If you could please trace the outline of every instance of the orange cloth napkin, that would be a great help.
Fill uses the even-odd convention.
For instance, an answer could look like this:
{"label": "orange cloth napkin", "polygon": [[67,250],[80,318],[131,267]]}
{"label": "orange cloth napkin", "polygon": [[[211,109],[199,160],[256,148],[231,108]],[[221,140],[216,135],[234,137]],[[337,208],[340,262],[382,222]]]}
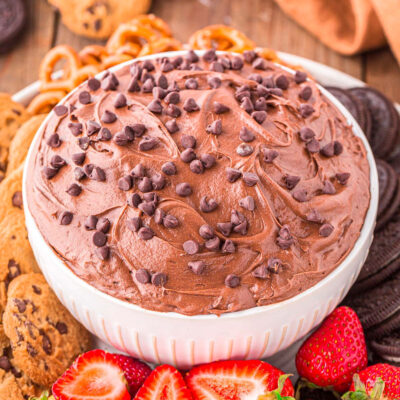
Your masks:
{"label": "orange cloth napkin", "polygon": [[388,43],[400,64],[400,0],[275,0],[282,9],[286,13],[302,26],[313,34],[326,45],[343,54],[349,55],[380,47]]}

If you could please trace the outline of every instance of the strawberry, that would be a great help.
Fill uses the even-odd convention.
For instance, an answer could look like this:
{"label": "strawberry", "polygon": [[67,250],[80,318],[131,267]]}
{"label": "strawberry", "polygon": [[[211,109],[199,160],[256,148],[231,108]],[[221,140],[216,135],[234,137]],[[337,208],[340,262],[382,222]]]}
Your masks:
{"label": "strawberry", "polygon": [[286,396],[294,396],[294,389],[287,375],[283,375],[283,372],[267,363],[257,360],[251,361],[222,361],[201,365],[192,369],[186,376],[186,380],[195,400],[253,400],[294,399]]}
{"label": "strawberry", "polygon": [[124,375],[128,383],[129,391],[132,397],[136,394],[139,389],[150,374],[152,370],[148,365],[132,357],[127,356],[119,354],[114,354],[114,357],[117,363],[124,372]]}
{"label": "strawberry", "polygon": [[192,397],[181,374],[173,367],[169,365],[161,365],[152,371],[152,372],[136,395],[135,400],[192,400]]}
{"label": "strawberry", "polygon": [[92,350],[78,357],[72,365],[53,385],[52,392],[56,400],[130,400],[131,398],[129,394],[123,372],[115,359],[114,355],[101,350]]}
{"label": "strawberry", "polygon": [[400,368],[386,364],[376,364],[365,369],[358,374],[354,374],[353,383],[350,388],[350,391],[341,397],[345,400],[400,400]]}
{"label": "strawberry", "polygon": [[320,387],[330,387],[339,392],[343,392],[349,389],[353,375],[363,369],[367,366],[367,353],[364,334],[360,321],[354,311],[348,307],[340,307],[335,310],[324,320],[322,324],[303,344],[300,348],[296,356],[296,365],[299,375],[316,385]]}

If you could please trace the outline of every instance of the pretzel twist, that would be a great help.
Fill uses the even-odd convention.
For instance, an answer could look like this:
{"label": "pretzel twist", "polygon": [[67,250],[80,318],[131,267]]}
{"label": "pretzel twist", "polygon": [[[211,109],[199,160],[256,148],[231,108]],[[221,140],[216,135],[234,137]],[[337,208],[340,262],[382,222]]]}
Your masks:
{"label": "pretzel twist", "polygon": [[160,53],[168,51],[173,51],[182,50],[183,48],[182,44],[177,40],[173,38],[165,37],[166,38],[161,38],[155,41],[145,44],[139,53],[139,57],[152,54]]}
{"label": "pretzel twist", "polygon": [[34,97],[28,106],[27,109],[30,114],[35,115],[44,113],[48,113],[56,104],[64,98],[67,92],[60,90],[56,91],[50,91],[41,93]]}
{"label": "pretzel twist", "polygon": [[214,48],[218,50],[228,51],[241,53],[247,50],[255,49],[255,43],[251,40],[243,33],[238,30],[228,26],[222,25],[211,25],[197,31],[189,38],[189,44],[191,48],[200,50]]}

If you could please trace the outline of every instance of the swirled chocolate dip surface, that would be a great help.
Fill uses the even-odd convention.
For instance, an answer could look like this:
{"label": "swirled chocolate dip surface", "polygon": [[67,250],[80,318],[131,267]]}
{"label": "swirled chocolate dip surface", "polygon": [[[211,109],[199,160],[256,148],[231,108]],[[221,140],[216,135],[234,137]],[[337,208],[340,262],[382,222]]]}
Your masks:
{"label": "swirled chocolate dip surface", "polygon": [[242,57],[227,55],[217,57],[212,50],[200,58],[192,52],[180,57],[133,63],[100,80],[91,79],[54,109],[36,144],[28,169],[28,206],[46,241],[75,274],[103,292],[148,309],[186,314],[220,314],[278,302],[302,292],[322,279],[345,258],[358,238],[369,203],[369,169],[363,144],[352,132],[339,112],[319,91],[315,84],[302,72],[291,74],[249,52]]}

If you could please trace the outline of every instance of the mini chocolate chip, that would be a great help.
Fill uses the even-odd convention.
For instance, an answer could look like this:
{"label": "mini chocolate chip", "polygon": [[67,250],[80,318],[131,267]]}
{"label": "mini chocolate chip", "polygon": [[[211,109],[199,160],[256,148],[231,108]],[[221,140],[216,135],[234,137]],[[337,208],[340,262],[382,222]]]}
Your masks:
{"label": "mini chocolate chip", "polygon": [[208,224],[204,224],[200,226],[199,230],[199,234],[202,238],[207,240],[212,238],[215,237],[215,233],[213,228],[209,225]]}
{"label": "mini chocolate chip", "polygon": [[184,197],[186,197],[192,194],[192,189],[189,183],[183,182],[185,183],[180,183],[176,185],[176,192],[179,196]]}
{"label": "mini chocolate chip", "polygon": [[174,64],[173,64],[168,60],[164,60],[161,65],[161,68],[160,68],[162,72],[169,72],[173,70],[174,68]]}
{"label": "mini chocolate chip", "polygon": [[169,104],[166,109],[165,112],[165,114],[171,117],[176,118],[180,117],[181,115],[181,111],[179,107],[173,104]]}
{"label": "mini chocolate chip", "polygon": [[216,89],[220,87],[222,83],[221,79],[217,77],[213,76],[215,77],[210,77],[208,80],[208,84],[211,88]]}
{"label": "mini chocolate chip", "polygon": [[283,181],[285,182],[286,186],[289,190],[291,190],[300,182],[300,178],[299,176],[291,175],[288,174],[283,177]]}
{"label": "mini chocolate chip", "polygon": [[72,154],[71,158],[73,162],[77,165],[83,165],[83,164],[85,160],[86,154],[83,152],[79,152],[81,153],[76,153]]}
{"label": "mini chocolate chip", "polygon": [[254,211],[255,207],[255,202],[253,197],[251,196],[246,196],[246,197],[239,200],[239,205],[245,209],[249,211]]}
{"label": "mini chocolate chip", "polygon": [[268,264],[267,262],[269,272],[276,274],[279,273],[279,270],[282,266],[282,262],[281,260],[277,258],[272,257],[268,259]]}
{"label": "mini chocolate chip", "polygon": [[197,55],[193,50],[190,50],[186,53],[185,58],[191,63],[195,63],[199,61],[199,57]]}
{"label": "mini chocolate chip", "polygon": [[62,225],[68,225],[72,222],[73,216],[72,212],[64,211],[62,212],[61,212],[58,218],[59,223]]}
{"label": "mini chocolate chip", "polygon": [[290,232],[288,225],[283,225],[280,229],[278,234],[277,241],[277,245],[284,250],[287,250],[294,242],[294,240]]}
{"label": "mini chocolate chip", "polygon": [[139,230],[142,226],[142,220],[138,217],[133,217],[127,220],[127,228],[133,232],[138,232]]}
{"label": "mini chocolate chip", "polygon": [[244,215],[236,210],[232,210],[231,213],[231,223],[236,226],[237,225],[241,224],[242,222],[246,221],[246,219]]}
{"label": "mini chocolate chip", "polygon": [[106,176],[104,170],[99,167],[95,166],[89,176],[90,179],[102,182],[106,180]]}
{"label": "mini chocolate chip", "polygon": [[224,67],[222,63],[217,61],[215,61],[211,63],[209,68],[211,72],[212,71],[220,73],[223,73],[225,68]]}
{"label": "mini chocolate chip", "polygon": [[217,236],[214,237],[210,239],[205,242],[205,246],[208,250],[215,251],[219,250],[220,246],[220,242],[221,242],[219,237]]}
{"label": "mini chocolate chip", "polygon": [[130,173],[131,175],[132,176],[136,178],[140,178],[145,176],[145,170],[144,166],[140,163],[139,163],[132,169]]}
{"label": "mini chocolate chip", "polygon": [[119,82],[114,73],[111,73],[106,76],[105,75],[101,83],[102,90],[103,89],[107,91],[110,90],[116,90],[119,84]]}
{"label": "mini chocolate chip", "polygon": [[128,203],[130,206],[135,207],[137,208],[138,206],[142,201],[142,200],[139,194],[137,193],[133,193],[131,197],[128,199]]}
{"label": "mini chocolate chip", "polygon": [[78,139],[78,143],[79,147],[83,150],[87,150],[89,146],[90,142],[90,141],[89,137],[82,137]]}
{"label": "mini chocolate chip", "polygon": [[168,87],[168,81],[165,75],[160,73],[155,76],[155,81],[156,85],[164,89],[167,89]]}
{"label": "mini chocolate chip", "polygon": [[136,279],[139,283],[144,284],[150,283],[151,279],[151,276],[148,270],[142,268],[136,271],[135,276]]}
{"label": "mini chocolate chip", "polygon": [[343,145],[338,141],[334,141],[334,155],[340,155],[343,151]]}
{"label": "mini chocolate chip", "polygon": [[150,216],[154,215],[156,209],[156,205],[152,202],[143,202],[138,205],[138,208],[142,211],[147,215]]}
{"label": "mini chocolate chip", "polygon": [[222,233],[223,235],[227,237],[231,234],[233,226],[234,225],[230,222],[220,222],[222,223],[217,223],[217,227],[218,231]]}
{"label": "mini chocolate chip", "polygon": [[266,111],[255,111],[251,113],[251,116],[257,123],[262,124],[265,120],[267,118],[267,114]]}
{"label": "mini chocolate chip", "polygon": [[189,167],[192,172],[196,174],[202,174],[204,171],[204,166],[203,164],[200,160],[196,159],[192,161],[191,162]]}
{"label": "mini chocolate chip", "polygon": [[254,150],[252,146],[248,144],[242,143],[236,149],[237,154],[240,156],[244,157],[248,156],[252,154]]}
{"label": "mini chocolate chip", "polygon": [[234,225],[233,231],[242,235],[243,236],[247,234],[248,230],[248,222],[246,220],[237,225],[235,227]]}
{"label": "mini chocolate chip", "polygon": [[103,246],[95,249],[95,253],[98,258],[103,261],[105,261],[109,259],[110,255],[110,248],[107,246]]}
{"label": "mini chocolate chip", "polygon": [[179,92],[180,90],[180,89],[177,83],[175,82],[177,81],[172,81],[168,87],[167,90],[168,93],[175,92]]}
{"label": "mini chocolate chip", "polygon": [[15,207],[21,208],[23,203],[22,192],[20,191],[16,191],[12,196],[12,205]]}
{"label": "mini chocolate chip", "polygon": [[180,101],[180,97],[179,93],[174,91],[175,92],[170,92],[170,93],[166,95],[165,100],[166,103],[169,104],[178,104]]}
{"label": "mini chocolate chip", "polygon": [[176,119],[171,119],[165,123],[165,126],[169,133],[173,134],[174,133],[180,130],[177,124]]}
{"label": "mini chocolate chip", "polygon": [[54,110],[55,114],[59,117],[65,116],[68,112],[68,108],[64,105],[59,105],[55,106],[53,110]]}
{"label": "mini chocolate chip", "polygon": [[200,108],[196,102],[193,98],[188,98],[184,101],[183,108],[186,112],[192,112],[200,110]]}
{"label": "mini chocolate chip", "polygon": [[74,174],[75,180],[79,181],[87,177],[87,176],[83,169],[78,167],[76,167],[73,172]]}
{"label": "mini chocolate chip", "polygon": [[[146,83],[146,81],[150,80],[154,85],[154,80],[155,82],[153,75],[147,72],[147,71],[141,75],[140,80],[142,83]],[[151,92],[151,91],[152,90],[148,91]]]}
{"label": "mini chocolate chip", "polygon": [[222,121],[219,119],[217,119],[207,126],[206,131],[209,133],[216,135],[220,135],[222,132]]}
{"label": "mini chocolate chip", "polygon": [[96,228],[99,232],[100,231],[105,234],[109,232],[111,225],[111,223],[109,219],[105,217],[103,217],[98,220]]}
{"label": "mini chocolate chip", "polygon": [[151,181],[150,178],[146,177],[144,177],[140,179],[138,183],[138,188],[142,193],[146,193],[151,191],[153,190],[153,186]]}
{"label": "mini chocolate chip", "polygon": [[91,120],[86,123],[87,131],[87,135],[90,136],[91,136],[100,131],[101,127],[101,126],[98,122]]}
{"label": "mini chocolate chip", "polygon": [[214,198],[207,199],[207,196],[202,196],[200,200],[200,210],[203,212],[208,213],[214,211],[218,206],[218,204]]}
{"label": "mini chocolate chip", "polygon": [[350,177],[350,173],[345,172],[343,173],[337,173],[335,176],[338,181],[341,185],[346,185]]}
{"label": "mini chocolate chip", "polygon": [[128,92],[139,92],[140,90],[138,79],[135,77],[130,80],[130,81],[127,88]]}
{"label": "mini chocolate chip", "polygon": [[301,202],[306,202],[308,199],[308,193],[306,189],[298,189],[292,192],[292,196],[296,201]]}
{"label": "mini chocolate chip", "polygon": [[42,173],[45,178],[49,180],[53,178],[58,172],[58,169],[57,169],[50,167],[45,166],[45,167],[42,168]]}
{"label": "mini chocolate chip", "polygon": [[156,173],[151,176],[151,180],[152,184],[154,190],[160,190],[164,188],[166,181],[165,182],[165,177],[160,173]]}
{"label": "mini chocolate chip", "polygon": [[249,114],[251,114],[253,112],[254,108],[253,104],[249,98],[245,97],[241,102],[241,103],[240,107]]}
{"label": "mini chocolate chip", "polygon": [[126,106],[127,104],[127,99],[125,95],[121,93],[119,93],[116,97],[114,101],[114,107],[117,108],[121,108]]}
{"label": "mini chocolate chip", "polygon": [[243,57],[246,62],[250,64],[251,63],[254,61],[257,56],[256,52],[253,50],[247,50],[243,52]]}
{"label": "mini chocolate chip", "polygon": [[313,137],[306,145],[306,149],[311,153],[318,153],[320,150],[320,145],[318,141],[314,138]]}
{"label": "mini chocolate chip", "polygon": [[326,223],[322,225],[319,230],[319,234],[324,237],[328,237],[333,232],[334,228],[331,224],[327,223]]}
{"label": "mini chocolate chip", "polygon": [[266,64],[264,59],[260,57],[257,57],[252,63],[252,67],[255,69],[261,70],[265,70],[266,68]]}
{"label": "mini chocolate chip", "polygon": [[139,143],[139,150],[144,151],[148,151],[153,149],[158,146],[159,142],[159,139],[155,137],[153,137],[145,136]]}
{"label": "mini chocolate chip", "polygon": [[330,157],[334,156],[334,144],[332,141],[321,148],[320,153],[326,157]]}
{"label": "mini chocolate chip", "polygon": [[272,76],[268,76],[264,78],[263,79],[262,85],[269,89],[277,89],[282,92],[282,90],[278,88],[275,88],[275,84]]}
{"label": "mini chocolate chip", "polygon": [[258,111],[267,111],[267,104],[265,98],[261,97],[260,98],[256,100],[254,107],[255,110]]}
{"label": "mini chocolate chip", "polygon": [[276,150],[268,149],[265,148],[261,151],[263,151],[264,158],[263,158],[266,163],[272,163],[279,155],[279,154]]}
{"label": "mini chocolate chip", "polygon": [[151,281],[153,285],[160,287],[165,285],[167,281],[167,275],[164,273],[158,272],[154,274],[153,274],[151,278]]}
{"label": "mini chocolate chip", "polygon": [[312,95],[312,90],[310,86],[307,86],[303,87],[299,94],[299,97],[304,100],[306,101],[310,99]]}
{"label": "mini chocolate chip", "polygon": [[87,83],[88,84],[88,88],[92,91],[95,91],[99,89],[101,84],[100,85],[100,81],[95,78],[90,78]]}
{"label": "mini chocolate chip", "polygon": [[85,174],[89,176],[92,172],[95,166],[93,165],[95,164],[88,163],[90,164],[86,164],[83,169],[84,169]]}
{"label": "mini chocolate chip", "polygon": [[165,228],[172,229],[170,228],[175,228],[179,225],[179,221],[176,217],[169,214],[164,217],[162,222],[165,227]]}
{"label": "mini chocolate chip", "polygon": [[145,133],[147,129],[144,124],[138,123],[137,123],[124,127],[124,131],[126,132],[128,136],[132,137],[132,139],[135,137],[142,137],[144,133]]}
{"label": "mini chocolate chip", "polygon": [[161,114],[163,109],[162,105],[159,99],[154,99],[148,104],[147,108],[152,112],[157,114]]}
{"label": "mini chocolate chip", "polygon": [[204,61],[209,62],[215,61],[217,58],[216,51],[214,49],[210,49],[205,52],[202,57]]}
{"label": "mini chocolate chip", "polygon": [[121,190],[125,191],[129,191],[132,187],[132,177],[129,175],[122,177],[118,180],[118,188]]}
{"label": "mini chocolate chip", "polygon": [[203,261],[191,261],[193,262],[189,262],[188,265],[189,269],[195,274],[197,275],[201,275],[203,273],[206,266],[205,262]]}
{"label": "mini chocolate chip", "polygon": [[145,69],[150,72],[154,70],[155,68],[154,64],[149,60],[145,60],[142,65],[143,69]]}
{"label": "mini chocolate chip", "polygon": [[241,108],[245,110],[246,112],[250,113],[254,108],[253,104],[251,101],[251,94],[249,90],[242,90],[238,89],[235,94],[235,98],[240,102],[241,102]]}
{"label": "mini chocolate chip", "polygon": [[117,119],[117,118],[116,114],[108,110],[105,110],[102,115],[101,117],[101,121],[108,124],[115,122]]}
{"label": "mini chocolate chip", "polygon": [[251,142],[255,139],[255,135],[250,130],[245,127],[242,127],[240,130],[239,137],[241,141],[246,142],[246,143]]}
{"label": "mini chocolate chip", "polygon": [[198,82],[196,78],[190,78],[185,81],[185,88],[190,90],[194,90],[198,89]]}
{"label": "mini chocolate chip", "polygon": [[231,61],[231,66],[232,70],[241,70],[243,68],[244,64],[243,59],[239,56],[234,56]]}
{"label": "mini chocolate chip", "polygon": [[289,81],[286,75],[282,74],[279,74],[275,79],[275,83],[276,87],[281,88],[279,89],[286,90],[289,86]]}
{"label": "mini chocolate chip", "polygon": [[228,239],[227,239],[222,246],[221,251],[224,253],[233,253],[237,250],[236,249],[235,245],[232,240]]}
{"label": "mini chocolate chip", "polygon": [[320,223],[322,222],[322,218],[319,212],[315,209],[311,209],[311,210],[306,216],[307,221],[316,223]]}
{"label": "mini chocolate chip", "polygon": [[228,167],[226,169],[227,180],[231,183],[235,182],[236,181],[242,176],[242,172],[240,170]]}
{"label": "mini chocolate chip", "polygon": [[83,127],[82,123],[73,122],[69,122],[68,125],[68,127],[71,132],[74,136],[77,136],[81,134],[83,129]]}
{"label": "mini chocolate chip", "polygon": [[78,98],[80,103],[84,105],[91,103],[91,96],[89,92],[87,91],[82,91],[81,93],[80,91]]}
{"label": "mini chocolate chip", "polygon": [[92,215],[88,216],[85,222],[84,226],[86,230],[95,230],[97,225],[98,219],[96,216]]}
{"label": "mini chocolate chip", "polygon": [[227,106],[221,103],[215,101],[213,104],[213,109],[216,114],[222,114],[227,112],[230,111],[230,108]]}
{"label": "mini chocolate chip", "polygon": [[114,137],[114,141],[117,145],[121,146],[125,146],[133,140],[123,131],[116,133]]}
{"label": "mini chocolate chip", "polygon": [[140,239],[145,240],[149,240],[153,238],[154,234],[154,233],[151,228],[147,227],[141,227],[138,232],[138,235]]}
{"label": "mini chocolate chip", "polygon": [[202,154],[200,158],[200,159],[204,166],[204,168],[208,169],[214,166],[216,162],[216,160],[214,156],[210,154]]}
{"label": "mini chocolate chip", "polygon": [[315,109],[309,104],[302,104],[299,106],[299,110],[300,114],[303,118],[307,118],[308,117],[313,113],[314,113]]}
{"label": "mini chocolate chip", "polygon": [[196,139],[194,136],[190,135],[183,134],[181,137],[181,145],[185,148],[195,148],[196,146]]}
{"label": "mini chocolate chip", "polygon": [[183,248],[186,253],[190,255],[192,255],[196,254],[200,251],[200,247],[198,243],[196,241],[192,240],[188,240],[183,243]]}
{"label": "mini chocolate chip", "polygon": [[255,270],[252,273],[253,277],[254,277],[258,279],[266,279],[269,277],[268,268],[263,264],[258,266],[257,266]]}
{"label": "mini chocolate chip", "polygon": [[252,186],[256,185],[259,181],[259,178],[257,174],[249,172],[245,172],[244,174],[243,172],[243,180],[247,186]]}
{"label": "mini chocolate chip", "polygon": [[169,176],[174,175],[177,173],[177,169],[174,163],[172,162],[167,162],[162,165],[161,169],[163,173]]}
{"label": "mini chocolate chip", "polygon": [[54,133],[48,138],[46,143],[51,147],[54,148],[58,148],[61,144],[62,141],[57,133]]}
{"label": "mini chocolate chip", "polygon": [[262,83],[262,77],[261,75],[257,73],[252,73],[254,74],[250,74],[247,78],[249,80],[255,81],[256,82],[260,84]]}
{"label": "mini chocolate chip", "polygon": [[153,97],[155,99],[160,99],[158,100],[164,99],[167,94],[167,92],[166,90],[162,88],[157,86],[158,87],[154,87],[152,91]]}
{"label": "mini chocolate chip", "polygon": [[196,154],[192,148],[188,148],[184,150],[181,153],[180,157],[183,162],[188,163],[189,163],[195,159],[196,159]]}
{"label": "mini chocolate chip", "polygon": [[70,196],[75,197],[80,195],[82,191],[82,187],[76,183],[74,183],[70,185],[66,191]]}
{"label": "mini chocolate chip", "polygon": [[309,142],[311,140],[315,137],[315,133],[311,128],[307,127],[302,127],[299,131],[299,136],[301,140],[305,142]]}
{"label": "mini chocolate chip", "polygon": [[328,194],[332,195],[336,193],[336,191],[335,187],[331,181],[327,180],[326,179],[323,183],[322,193],[324,194]]}
{"label": "mini chocolate chip", "polygon": [[96,231],[93,235],[92,238],[93,244],[98,247],[101,247],[105,245],[107,241],[107,237],[104,233],[100,231]]}

